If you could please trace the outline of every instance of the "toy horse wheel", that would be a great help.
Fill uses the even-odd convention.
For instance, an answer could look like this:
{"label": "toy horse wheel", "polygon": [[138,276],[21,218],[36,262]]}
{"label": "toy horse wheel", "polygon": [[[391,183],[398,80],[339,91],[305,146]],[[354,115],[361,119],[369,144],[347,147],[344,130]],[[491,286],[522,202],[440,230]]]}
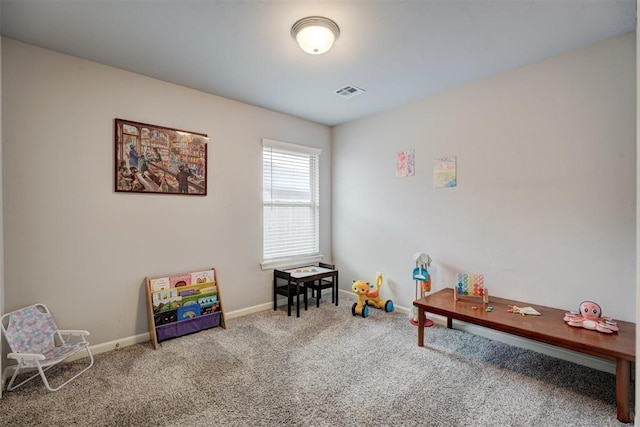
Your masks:
{"label": "toy horse wheel", "polygon": [[392,312],[394,309],[394,305],[392,300],[387,300],[384,308],[386,312]]}
{"label": "toy horse wheel", "polygon": [[368,305],[364,305],[362,311],[362,316],[363,318],[368,316],[369,312],[369,307]]}
{"label": "toy horse wheel", "polygon": [[355,316],[357,315],[356,311],[357,303],[353,303],[352,308],[352,315]]}

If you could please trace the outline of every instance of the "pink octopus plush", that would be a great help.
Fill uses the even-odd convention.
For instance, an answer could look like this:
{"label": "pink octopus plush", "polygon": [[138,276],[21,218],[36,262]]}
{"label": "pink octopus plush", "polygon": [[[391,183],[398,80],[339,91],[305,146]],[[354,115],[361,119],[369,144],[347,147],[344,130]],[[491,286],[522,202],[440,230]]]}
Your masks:
{"label": "pink octopus plush", "polygon": [[564,320],[569,326],[580,327],[591,330],[596,330],[603,333],[612,333],[618,331],[617,323],[613,319],[606,317],[602,317],[602,312],[601,308],[597,303],[590,301],[583,301],[579,306],[579,312],[570,312],[565,314]]}

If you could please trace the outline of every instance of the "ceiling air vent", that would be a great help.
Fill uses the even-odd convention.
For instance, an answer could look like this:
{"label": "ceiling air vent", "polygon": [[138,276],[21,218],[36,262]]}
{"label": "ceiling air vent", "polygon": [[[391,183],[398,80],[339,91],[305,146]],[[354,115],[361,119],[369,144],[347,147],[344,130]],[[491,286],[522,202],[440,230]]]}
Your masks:
{"label": "ceiling air vent", "polygon": [[335,93],[340,96],[344,98],[350,98],[365,92],[365,90],[352,85],[347,85],[337,90]]}

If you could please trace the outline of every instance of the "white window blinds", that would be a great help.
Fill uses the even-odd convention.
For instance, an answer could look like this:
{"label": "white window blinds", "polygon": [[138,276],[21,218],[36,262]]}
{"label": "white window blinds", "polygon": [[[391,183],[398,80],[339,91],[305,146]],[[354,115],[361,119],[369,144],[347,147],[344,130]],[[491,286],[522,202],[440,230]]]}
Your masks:
{"label": "white window blinds", "polygon": [[319,161],[320,149],[263,139],[263,257],[265,261],[318,255],[319,251]]}

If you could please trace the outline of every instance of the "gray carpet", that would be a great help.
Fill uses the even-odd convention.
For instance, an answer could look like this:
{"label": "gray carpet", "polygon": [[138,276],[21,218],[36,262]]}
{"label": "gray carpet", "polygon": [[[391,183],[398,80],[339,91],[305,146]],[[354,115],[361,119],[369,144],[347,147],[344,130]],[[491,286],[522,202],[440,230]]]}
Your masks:
{"label": "gray carpet", "polygon": [[[425,348],[417,347],[416,328],[409,323],[406,315],[372,310],[369,318],[351,317],[351,302],[346,299],[337,308],[324,298],[319,309],[313,304],[299,318],[287,317],[283,308],[228,320],[228,330],[217,328],[163,342],[160,350],[153,350],[149,342],[98,355],[94,367],[58,392],[47,392],[40,380],[35,380],[0,400],[0,424],[10,426],[214,426],[343,426],[608,426],[623,425],[616,420],[615,376],[459,331],[436,326],[425,329]],[[80,362],[74,362],[52,374],[69,374],[70,370],[79,369]]]}

